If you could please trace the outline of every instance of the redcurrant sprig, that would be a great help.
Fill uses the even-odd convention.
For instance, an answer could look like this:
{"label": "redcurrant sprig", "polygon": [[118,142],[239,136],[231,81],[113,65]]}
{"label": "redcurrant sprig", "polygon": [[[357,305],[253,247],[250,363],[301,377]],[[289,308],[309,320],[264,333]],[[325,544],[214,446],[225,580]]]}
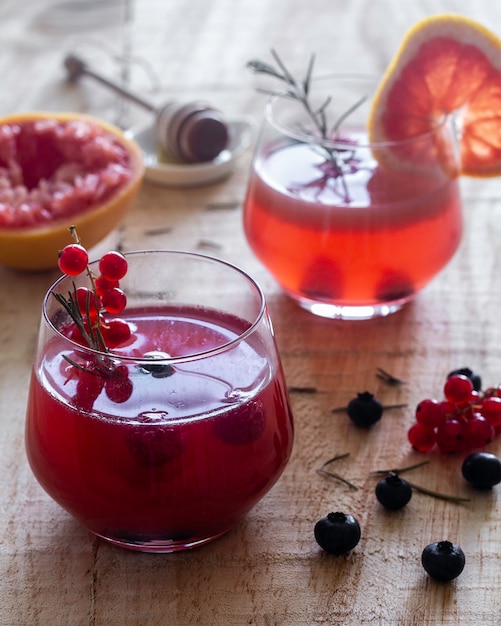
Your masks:
{"label": "redcurrant sprig", "polygon": [[70,232],[76,243],[67,245],[59,254],[58,265],[62,272],[68,276],[76,276],[86,271],[91,287],[77,287],[73,282],[73,291],[69,293],[67,298],[59,294],[54,294],[70,315],[75,325],[76,329],[71,338],[86,343],[92,348],[104,352],[125,342],[130,336],[130,326],[120,318],[107,319],[106,314],[117,315],[125,309],[127,302],[126,294],[119,288],[119,281],[126,275],[128,267],[127,260],[121,253],[114,251],[108,252],[101,257],[98,264],[100,275],[95,277],[90,267],[88,252],[82,245],[75,227],[70,227]]}
{"label": "redcurrant sprig", "polygon": [[417,450],[426,453],[437,446],[442,453],[462,452],[482,448],[493,440],[501,428],[501,388],[490,388],[481,392],[481,378],[466,368],[449,373],[443,388],[444,397],[440,400],[427,398],[419,403],[415,411],[416,422],[408,432],[409,443]]}
{"label": "redcurrant sprig", "polygon": [[60,270],[68,276],[73,277],[85,272],[89,279],[90,286],[76,286],[75,282],[67,297],[57,293],[52,294],[68,313],[73,322],[73,327],[67,328],[66,333],[71,339],[100,352],[105,352],[106,356],[95,356],[78,363],[66,355],[62,356],[78,371],[78,377],[75,400],[79,407],[90,409],[104,387],[107,397],[114,402],[125,402],[132,394],[132,384],[129,378],[127,367],[119,364],[107,355],[110,348],[117,347],[129,339],[132,331],[125,320],[107,316],[118,314],[124,310],[127,302],[126,294],[121,290],[119,281],[126,275],[128,267],[126,258],[118,252],[109,252],[103,255],[98,263],[100,275],[95,277],[90,267],[88,252],[82,245],[75,228],[70,226],[70,231],[75,242],[67,246],[60,252],[58,262]]}

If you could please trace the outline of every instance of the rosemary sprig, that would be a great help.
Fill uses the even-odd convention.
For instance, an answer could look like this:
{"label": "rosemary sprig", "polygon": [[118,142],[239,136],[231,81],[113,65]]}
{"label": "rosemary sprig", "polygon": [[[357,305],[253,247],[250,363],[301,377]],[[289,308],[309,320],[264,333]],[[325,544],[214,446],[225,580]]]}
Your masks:
{"label": "rosemary sprig", "polygon": [[[435,498],[458,503],[465,502],[470,502],[469,498],[447,494],[431,490],[409,481],[407,481],[410,487],[414,490],[421,493]],[[423,461],[403,468],[386,470],[377,470],[370,473],[373,475],[387,475],[391,474],[396,475],[411,471],[429,464],[429,461]]]}
{"label": "rosemary sprig", "polygon": [[354,490],[358,490],[358,487],[340,475],[331,471],[326,469],[329,465],[337,461],[348,457],[350,453],[346,453],[336,456],[323,463],[321,467],[316,470],[318,474],[333,478],[341,482],[349,487]]}
{"label": "rosemary sprig", "polygon": [[332,99],[329,95],[320,106],[315,111],[310,102],[310,95],[311,83],[315,59],[315,55],[311,55],[306,74],[303,80],[297,80],[288,70],[275,50],[272,48],[271,53],[278,67],[275,67],[259,60],[252,60],[247,63],[247,67],[257,74],[264,74],[275,78],[282,82],[288,87],[283,91],[273,91],[262,89],[260,91],[269,95],[275,95],[296,100],[302,104],[323,139],[327,139],[328,130],[326,110]]}
{"label": "rosemary sprig", "polygon": [[348,187],[345,178],[345,170],[350,167],[350,163],[354,157],[353,146],[348,143],[341,148],[335,148],[331,145],[326,145],[326,141],[335,141],[339,139],[339,131],[343,122],[366,100],[366,96],[361,98],[351,106],[329,128],[327,110],[332,101],[332,96],[326,96],[319,106],[314,106],[311,101],[312,84],[315,55],[311,55],[304,78],[300,80],[295,78],[285,65],[276,51],[272,48],[271,53],[276,65],[269,64],[260,60],[252,60],[247,63],[247,67],[255,73],[269,76],[278,80],[285,85],[285,89],[277,91],[264,89],[258,89],[262,93],[295,100],[301,104],[314,125],[316,132],[312,132],[302,127],[298,127],[316,146],[322,150],[331,166],[327,176],[324,174],[327,178],[340,179],[342,188],[342,196],[345,201],[349,201]]}
{"label": "rosemary sprig", "polygon": [[[78,302],[76,283],[72,280],[72,290],[68,291],[67,297],[60,293],[52,292],[52,295],[66,311],[87,344],[92,350],[107,354],[109,351],[101,331],[101,321],[99,315],[95,316],[91,314],[93,297],[97,299],[95,279],[89,265],[87,265],[86,272],[92,287],[87,294],[85,310],[83,314]],[[78,363],[66,355],[62,355],[64,359],[73,366],[80,370],[96,374],[97,373],[108,376],[114,372],[114,364],[111,358],[104,356],[96,356],[93,369]],[[79,237],[75,226],[70,226],[69,231],[76,244],[82,245]]]}
{"label": "rosemary sprig", "polygon": [[398,386],[406,384],[405,381],[396,377],[382,368],[377,366],[375,376],[379,379],[391,386]]}
{"label": "rosemary sprig", "polygon": [[100,324],[92,324],[90,312],[90,306],[89,297],[87,300],[86,324],[77,302],[76,286],[73,281],[73,291],[68,293],[68,297],[58,293],[53,292],[53,296],[63,307],[67,312],[75,324],[84,339],[91,348],[103,352],[107,352],[108,350],[101,332]]}

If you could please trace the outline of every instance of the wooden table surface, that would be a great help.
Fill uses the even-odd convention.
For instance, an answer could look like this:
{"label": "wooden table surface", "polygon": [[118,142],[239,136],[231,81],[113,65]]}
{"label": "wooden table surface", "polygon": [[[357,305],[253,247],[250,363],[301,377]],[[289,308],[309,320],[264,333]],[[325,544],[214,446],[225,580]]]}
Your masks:
{"label": "wooden table surface", "polygon": [[[267,297],[288,382],[295,417],[296,437],[292,459],[280,481],[236,529],[217,541],[197,550],[171,555],[140,554],[112,547],[88,534],[46,495],[34,478],[26,460],[23,440],[25,403],[42,299],[58,272],[23,274],[0,267],[0,618],[1,626],[306,625],[325,624],[424,625],[501,624],[501,518],[499,488],[485,494],[469,490],[460,473],[462,458],[412,452],[406,438],[416,404],[426,396],[439,396],[448,370],[466,365],[480,372],[486,385],[501,383],[501,260],[499,249],[501,182],[462,180],[466,228],[461,248],[444,272],[405,309],[388,318],[362,322],[329,321],[313,317],[289,301],[249,250],[243,235],[241,211],[251,156],[247,151],[228,180],[198,189],[170,189],[145,182],[133,209],[105,245],[121,244],[125,250],[162,247],[204,251],[240,265],[260,282]],[[252,57],[266,58],[273,46],[291,66],[302,71],[310,54],[316,52],[318,71],[383,71],[408,27],[427,14],[449,11],[470,15],[501,34],[501,9],[491,0],[413,0],[190,0],[136,0],[128,23],[110,0],[111,23],[100,17],[98,26],[86,28],[88,12],[67,30],[49,26],[43,12],[52,4],[46,0],[3,0],[0,4],[0,114],[37,109],[82,111],[129,127],[144,123],[149,115],[87,79],[74,86],[66,83],[61,59],[69,51],[76,51],[109,75],[122,78],[153,101],[206,97],[229,115],[251,115],[259,125],[264,102],[244,64]],[[467,504],[455,504],[416,493],[405,510],[388,513],[375,500],[373,470],[405,466],[425,458],[431,463],[413,473],[412,480],[424,487],[471,498]],[[320,550],[313,537],[314,522],[334,509],[351,513],[359,519],[363,533],[359,545],[347,556],[333,558]],[[423,546],[446,538],[460,545],[466,554],[466,570],[449,585],[430,580],[419,563]],[[407,408],[385,412],[381,421],[368,432],[355,428],[343,413],[331,413],[359,391],[371,390],[385,403],[407,403]],[[335,468],[359,487],[357,491],[315,472],[325,460],[342,453],[350,454]],[[375,377],[378,366],[407,381],[393,388]],[[489,449],[501,454],[501,441],[494,441]],[[298,389],[312,387],[317,393],[301,393]]]}

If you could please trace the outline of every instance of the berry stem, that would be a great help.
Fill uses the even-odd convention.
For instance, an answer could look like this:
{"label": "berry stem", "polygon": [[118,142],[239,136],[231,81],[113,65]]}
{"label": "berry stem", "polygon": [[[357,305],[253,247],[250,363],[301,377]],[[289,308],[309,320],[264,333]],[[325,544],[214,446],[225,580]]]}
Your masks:
{"label": "berry stem", "polygon": [[[101,329],[101,319],[98,315],[94,326],[91,322],[90,307],[89,299],[87,301],[87,310],[86,314],[89,325],[90,333],[88,334],[85,330],[83,319],[78,306],[75,306],[75,311],[79,314],[76,316],[72,315],[70,310],[66,307],[80,331],[88,343],[90,347],[102,352],[108,352],[108,348],[104,339]],[[86,272],[91,284],[91,292],[96,298],[96,287],[95,278],[88,264],[87,263]],[[82,245],[76,227],[70,224],[69,230],[72,237],[77,245]],[[74,302],[76,302],[76,288],[74,285]],[[77,320],[78,316],[80,319],[80,325]],[[65,304],[58,298],[63,305]]]}
{"label": "berry stem", "polygon": [[[69,228],[70,233],[74,240],[78,245],[82,245],[80,238],[74,225],[70,225]],[[90,268],[87,264],[86,271],[87,275],[91,283],[92,288],[92,292],[94,293],[96,292],[96,288],[94,276]]]}

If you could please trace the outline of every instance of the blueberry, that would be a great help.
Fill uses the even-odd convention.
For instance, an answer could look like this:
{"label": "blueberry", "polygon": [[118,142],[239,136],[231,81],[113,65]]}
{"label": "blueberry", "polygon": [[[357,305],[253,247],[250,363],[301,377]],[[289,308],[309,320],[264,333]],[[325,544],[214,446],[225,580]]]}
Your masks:
{"label": "blueberry", "polygon": [[412,496],[412,489],[410,484],[405,480],[401,478],[395,473],[391,472],[388,476],[380,480],[376,486],[375,491],[377,499],[386,509],[393,510],[397,510],[403,508],[410,500]]}
{"label": "blueberry", "polygon": [[[169,354],[161,351],[151,351],[143,355],[143,359],[151,359],[153,363],[142,363],[140,370],[146,373],[150,373],[155,378],[163,378],[171,376],[175,371],[173,367],[169,363],[165,363],[165,360],[171,358]],[[155,363],[155,361],[163,361],[164,361]]]}
{"label": "blueberry", "polygon": [[462,474],[465,480],[471,484],[475,488],[481,490],[491,489],[495,485],[501,482],[501,460],[494,454],[486,452],[477,452],[467,456],[462,465]]}
{"label": "blueberry", "polygon": [[464,553],[460,547],[448,541],[441,541],[432,543],[426,546],[422,552],[421,561],[426,572],[434,579],[440,581],[447,582],[459,576],[463,570],[465,565],[465,557]]}
{"label": "blueberry", "polygon": [[461,375],[465,376],[470,379],[473,385],[475,391],[480,391],[482,383],[481,382],[481,376],[474,372],[469,368],[465,367],[463,368],[456,369],[448,373],[447,378],[457,375]]}
{"label": "blueberry", "polygon": [[366,428],[370,427],[380,420],[383,413],[383,406],[379,400],[371,393],[367,391],[359,394],[348,403],[347,410],[349,418],[358,426]]}
{"label": "blueberry", "polygon": [[340,512],[331,512],[326,517],[321,519],[315,524],[314,531],[315,538],[320,547],[331,554],[338,555],[346,553],[353,549],[358,543],[361,536],[361,532],[359,524],[354,516]]}

